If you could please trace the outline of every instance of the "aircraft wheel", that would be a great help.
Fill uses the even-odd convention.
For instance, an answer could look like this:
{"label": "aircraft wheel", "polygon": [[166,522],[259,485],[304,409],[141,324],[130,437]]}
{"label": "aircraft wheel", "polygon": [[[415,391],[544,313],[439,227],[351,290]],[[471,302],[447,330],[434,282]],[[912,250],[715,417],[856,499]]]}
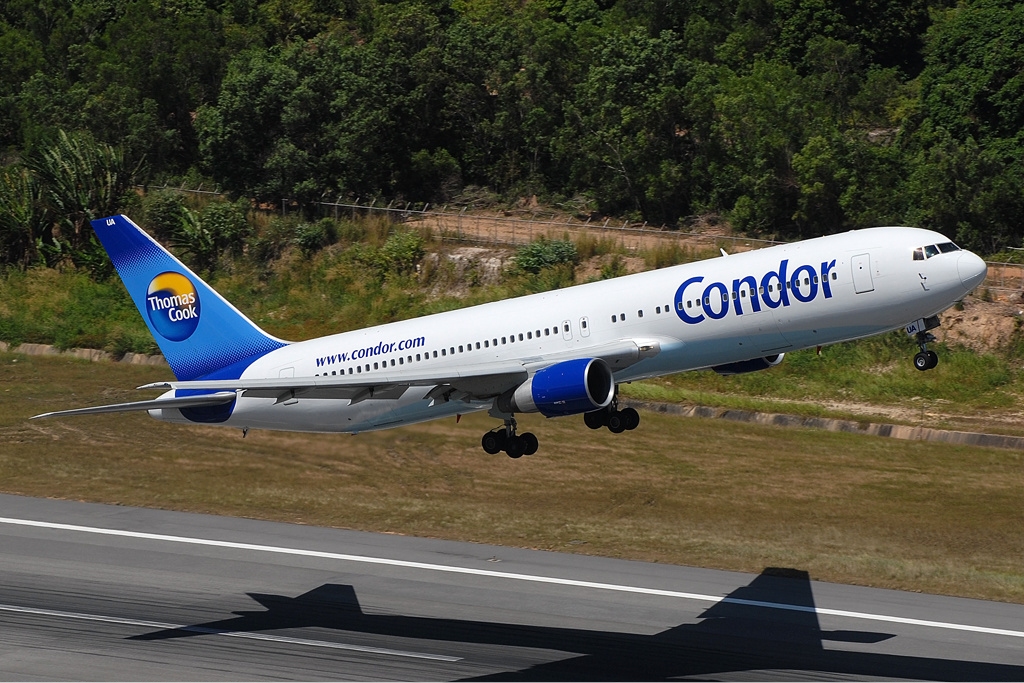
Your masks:
{"label": "aircraft wheel", "polygon": [[914,357],[914,366],[917,370],[922,371],[928,370],[932,367],[931,363],[931,359],[927,353],[923,352],[919,352]]}
{"label": "aircraft wheel", "polygon": [[600,429],[604,424],[604,417],[607,411],[601,410],[585,413],[584,414],[584,421],[587,427],[594,430]]}
{"label": "aircraft wheel", "polygon": [[626,423],[622,412],[615,410],[608,415],[607,425],[610,431],[616,434],[621,433],[626,430]]}
{"label": "aircraft wheel", "polygon": [[495,431],[489,431],[483,435],[481,444],[484,451],[492,455],[500,452],[504,446],[505,436],[504,431],[497,432]]}
{"label": "aircraft wheel", "polygon": [[929,350],[927,354],[929,358],[929,364],[928,368],[931,369],[935,368],[938,364],[939,358],[935,351]]}
{"label": "aircraft wheel", "polygon": [[513,436],[506,439],[504,450],[509,457],[514,459],[522,457],[525,454],[526,444],[521,436]]}
{"label": "aircraft wheel", "polygon": [[626,408],[620,412],[624,421],[626,431],[627,430],[634,430],[639,426],[640,420],[639,412],[632,408]]}
{"label": "aircraft wheel", "polygon": [[539,447],[539,442],[536,436],[533,433],[527,432],[519,436],[524,441],[524,455],[532,455],[536,453]]}

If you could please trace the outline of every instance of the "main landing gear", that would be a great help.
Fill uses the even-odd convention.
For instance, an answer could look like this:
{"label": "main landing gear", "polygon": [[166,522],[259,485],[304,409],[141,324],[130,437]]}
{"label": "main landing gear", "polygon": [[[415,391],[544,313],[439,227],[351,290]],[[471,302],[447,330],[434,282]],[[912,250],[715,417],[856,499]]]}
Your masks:
{"label": "main landing gear", "polygon": [[935,368],[938,363],[938,355],[934,351],[927,349],[927,344],[937,339],[929,332],[921,331],[916,334],[915,338],[920,350],[913,358],[914,366],[918,371],[923,371]]}
{"label": "main landing gear", "polygon": [[606,426],[611,432],[616,434],[635,429],[640,423],[640,415],[634,408],[626,408],[620,411],[617,407],[617,400],[613,400],[607,408],[584,414],[584,421],[589,428],[595,430]]}
{"label": "main landing gear", "polygon": [[517,423],[513,416],[504,417],[505,425],[485,433],[482,438],[481,444],[485,452],[493,455],[503,450],[511,458],[518,458],[524,455],[532,455],[538,450],[539,444],[537,437],[529,431],[517,436]]}

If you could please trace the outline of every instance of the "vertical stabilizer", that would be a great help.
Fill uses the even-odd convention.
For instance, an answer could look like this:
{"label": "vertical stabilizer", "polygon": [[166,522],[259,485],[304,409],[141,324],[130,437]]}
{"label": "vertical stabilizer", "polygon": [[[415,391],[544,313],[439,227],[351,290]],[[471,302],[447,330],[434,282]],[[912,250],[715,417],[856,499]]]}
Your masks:
{"label": "vertical stabilizer", "polygon": [[92,225],[153,336],[177,378],[184,381],[202,378],[213,379],[235,379],[256,359],[287,344],[263,331],[140,228],[124,215],[92,220]]}

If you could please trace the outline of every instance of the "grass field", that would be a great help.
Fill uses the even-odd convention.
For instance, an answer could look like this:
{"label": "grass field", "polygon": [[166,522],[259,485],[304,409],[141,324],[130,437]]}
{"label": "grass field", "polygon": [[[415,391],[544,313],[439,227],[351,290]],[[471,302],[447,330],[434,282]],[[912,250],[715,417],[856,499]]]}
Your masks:
{"label": "grass field", "polygon": [[807,570],[814,579],[1024,602],[1024,458],[1021,453],[646,414],[638,431],[618,436],[586,429],[579,417],[550,420],[527,414],[520,423],[541,439],[540,453],[517,461],[482,453],[478,436],[494,423],[483,415],[358,436],[251,432],[244,440],[238,430],[167,425],[139,414],[85,417],[29,422],[27,416],[48,410],[147,397],[131,387],[168,376],[167,369],[0,354],[0,489],[10,493],[203,512],[749,571],[780,565]]}

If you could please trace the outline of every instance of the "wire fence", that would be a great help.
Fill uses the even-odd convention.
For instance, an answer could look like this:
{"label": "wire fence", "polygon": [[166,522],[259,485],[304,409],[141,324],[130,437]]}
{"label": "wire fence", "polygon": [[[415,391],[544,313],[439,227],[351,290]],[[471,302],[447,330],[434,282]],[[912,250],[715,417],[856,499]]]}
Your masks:
{"label": "wire fence", "polygon": [[717,248],[730,247],[734,250],[744,250],[779,244],[779,241],[677,229],[627,221],[620,222],[609,217],[596,218],[592,215],[584,219],[577,216],[530,210],[509,211],[503,210],[470,211],[470,207],[449,209],[447,205],[433,209],[429,206],[396,206],[394,202],[384,206],[357,203],[319,202],[315,204],[321,216],[331,216],[336,219],[379,216],[393,222],[400,222],[428,230],[441,241],[467,242],[490,245],[521,245],[542,237],[552,239],[583,234],[599,239],[610,239],[627,250],[638,250],[659,240],[671,240],[705,244]]}

